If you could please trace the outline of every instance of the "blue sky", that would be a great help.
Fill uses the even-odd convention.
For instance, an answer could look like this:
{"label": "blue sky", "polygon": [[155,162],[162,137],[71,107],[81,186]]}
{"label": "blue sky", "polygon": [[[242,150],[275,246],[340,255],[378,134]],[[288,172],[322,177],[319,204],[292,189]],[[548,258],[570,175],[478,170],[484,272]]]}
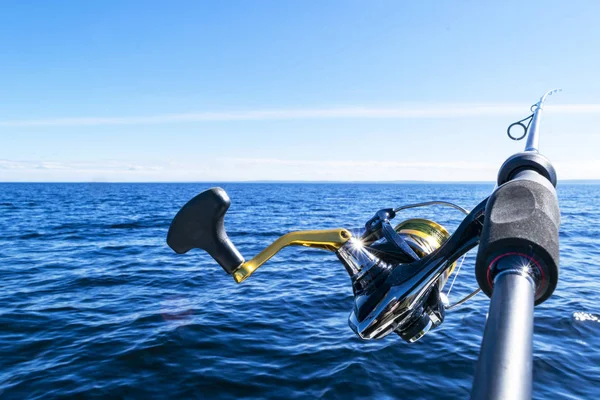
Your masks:
{"label": "blue sky", "polygon": [[505,157],[523,148],[524,143],[510,141],[504,133],[508,124],[527,115],[528,109],[545,91],[559,86],[564,92],[550,98],[542,124],[541,151],[556,164],[560,179],[600,179],[600,79],[599,25],[600,1],[489,2],[311,1],[145,1],[59,2],[3,1],[0,8],[0,181],[199,181],[248,180],[494,180],[498,167]]}

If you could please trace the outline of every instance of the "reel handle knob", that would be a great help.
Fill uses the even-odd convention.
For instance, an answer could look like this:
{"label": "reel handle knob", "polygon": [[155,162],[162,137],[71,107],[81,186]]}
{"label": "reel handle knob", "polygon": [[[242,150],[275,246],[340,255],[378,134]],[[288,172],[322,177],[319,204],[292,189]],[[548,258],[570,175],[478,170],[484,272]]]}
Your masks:
{"label": "reel handle knob", "polygon": [[183,206],[175,216],[170,226],[167,237],[167,243],[177,254],[183,254],[194,248],[202,249],[215,259],[228,274],[232,274],[234,270],[244,263],[244,258],[229,239],[224,227],[224,216],[230,206],[230,200],[227,194],[222,188],[215,187],[200,193]]}

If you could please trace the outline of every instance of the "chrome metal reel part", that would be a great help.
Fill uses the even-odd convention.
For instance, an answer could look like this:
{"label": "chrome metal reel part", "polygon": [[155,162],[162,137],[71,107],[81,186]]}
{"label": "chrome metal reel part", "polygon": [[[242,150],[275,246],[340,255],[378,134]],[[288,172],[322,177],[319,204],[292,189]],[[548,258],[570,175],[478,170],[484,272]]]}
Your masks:
{"label": "chrome metal reel part", "polygon": [[[455,268],[457,259],[476,244],[481,214],[484,206],[480,205],[472,214],[452,204],[442,204],[451,206],[469,214],[457,230],[458,236],[450,235],[446,229],[434,221],[423,219],[408,219],[395,226],[392,234],[389,228],[389,220],[395,216],[395,210],[381,210],[367,223],[365,231],[361,238],[353,238],[336,252],[351,277],[355,299],[354,306],[349,318],[349,325],[361,339],[378,339],[394,332],[407,342],[414,342],[444,321],[446,309],[441,292],[449,277]],[[418,258],[412,260],[401,251],[406,244]],[[429,202],[401,207],[396,210],[438,204],[445,202]]]}

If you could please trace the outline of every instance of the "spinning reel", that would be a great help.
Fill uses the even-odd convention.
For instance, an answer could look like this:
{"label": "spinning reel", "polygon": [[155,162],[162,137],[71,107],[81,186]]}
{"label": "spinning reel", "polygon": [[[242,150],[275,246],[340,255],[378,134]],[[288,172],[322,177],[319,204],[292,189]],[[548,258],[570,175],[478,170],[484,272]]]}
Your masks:
{"label": "spinning reel", "polygon": [[[377,339],[395,332],[407,342],[414,342],[432,328],[439,326],[445,319],[445,308],[441,291],[455,267],[457,259],[477,244],[482,225],[483,206],[479,206],[470,214],[461,208],[450,203],[434,202],[380,210],[365,225],[363,232],[360,236],[353,236],[348,229],[336,229],[293,232],[283,235],[253,258],[246,261],[228,237],[224,227],[224,217],[230,205],[230,199],[222,188],[212,188],[194,197],[176,215],[169,230],[167,242],[174,251],[181,254],[194,248],[205,249],[238,284],[250,277],[258,268],[286,246],[295,245],[316,248],[334,252],[345,268],[351,279],[354,295],[354,306],[349,318],[349,326],[361,339]],[[433,221],[422,219],[408,219],[392,227],[391,221],[401,209],[437,204],[451,206],[468,215],[452,237],[445,228]]]}
{"label": "spinning reel", "polygon": [[[230,200],[222,188],[214,188],[201,193],[188,202],[175,216],[168,232],[167,243],[176,253],[185,253],[194,248],[205,249],[238,284],[250,277],[257,269],[285,246],[296,245],[322,249],[334,252],[345,268],[352,282],[354,302],[349,318],[349,326],[361,339],[379,339],[394,331],[407,342],[413,342],[443,322],[447,308],[441,291],[461,256],[479,244],[474,272],[480,289],[491,298],[472,394],[475,399],[531,399],[532,363],[533,307],[549,298],[558,283],[559,259],[558,231],[560,223],[560,214],[555,188],[558,181],[552,163],[538,152],[539,125],[545,99],[557,91],[549,91],[532,108],[532,115],[511,125],[507,133],[513,140],[528,139],[524,151],[510,156],[500,168],[496,187],[491,195],[469,212],[451,203],[431,202],[380,210],[367,222],[361,234],[355,237],[346,229],[337,229],[291,232],[282,236],[247,262],[228,237],[224,227],[224,217],[230,205]],[[444,205],[458,209],[467,215],[452,235],[436,222],[423,219],[408,219],[393,227],[391,221],[400,210],[427,205]],[[510,129],[519,126],[524,132],[522,136],[514,136]],[[476,291],[456,304],[467,301]]]}

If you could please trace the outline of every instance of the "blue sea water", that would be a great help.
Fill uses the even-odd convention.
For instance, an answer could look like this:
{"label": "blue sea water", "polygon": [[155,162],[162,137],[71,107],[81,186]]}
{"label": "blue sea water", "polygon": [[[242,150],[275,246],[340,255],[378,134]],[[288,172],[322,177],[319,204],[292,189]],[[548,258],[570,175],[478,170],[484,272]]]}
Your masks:
{"label": "blue sea water", "polygon": [[[412,345],[393,335],[378,341],[360,341],[346,323],[352,303],[352,292],[348,276],[333,254],[310,249],[286,248],[244,283],[237,285],[209,256],[199,251],[176,256],[164,241],[172,217],[187,200],[214,184],[0,184],[0,398],[272,398],[366,398],[389,399],[468,398],[489,302],[483,293],[447,315],[443,325]],[[535,309],[534,368],[534,397],[540,399],[594,399],[600,397],[600,185],[565,185],[558,187],[562,215],[560,284],[551,299]],[[470,209],[489,194],[493,185],[465,184],[223,184],[233,202],[225,221],[231,239],[248,259],[283,233],[293,230],[341,227],[357,229],[378,209],[434,199],[453,201]],[[462,218],[455,210],[434,208],[402,212],[397,219],[419,216],[435,220],[452,230]],[[474,251],[467,258],[450,297],[454,302],[477,286],[473,271]]]}

